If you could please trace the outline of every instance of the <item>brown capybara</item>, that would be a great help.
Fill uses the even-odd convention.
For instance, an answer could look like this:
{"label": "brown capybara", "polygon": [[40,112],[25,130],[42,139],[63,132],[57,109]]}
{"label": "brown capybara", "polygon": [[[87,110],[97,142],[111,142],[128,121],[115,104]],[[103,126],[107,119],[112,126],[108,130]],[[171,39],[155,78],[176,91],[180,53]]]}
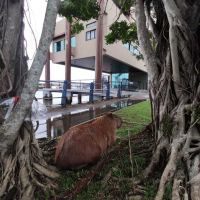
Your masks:
{"label": "brown capybara", "polygon": [[89,123],[83,125],[79,125],[71,128],[62,136],[58,143],[56,148],[55,159],[55,163],[59,168],[66,169],[74,169],[82,167],[90,163],[96,162],[107,149],[110,146],[115,142],[116,138],[116,132],[115,134],[116,129],[120,127],[122,123],[122,119],[116,115],[111,113],[106,114],[106,115],[99,117],[95,120]]}

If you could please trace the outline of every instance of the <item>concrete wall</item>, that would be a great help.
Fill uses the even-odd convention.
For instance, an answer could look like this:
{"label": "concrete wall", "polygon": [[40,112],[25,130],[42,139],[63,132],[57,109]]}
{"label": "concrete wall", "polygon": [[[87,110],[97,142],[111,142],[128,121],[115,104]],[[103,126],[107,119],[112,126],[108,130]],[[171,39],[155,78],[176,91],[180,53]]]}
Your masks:
{"label": "concrete wall", "polygon": [[65,34],[66,25],[66,21],[64,17],[63,19],[57,22],[56,25],[55,29],[54,34],[55,37]]}
{"label": "concrete wall", "polygon": [[86,28],[86,24],[93,23],[91,22],[97,21],[93,19],[86,22],[84,22],[85,29],[75,36],[76,38],[76,53],[74,57],[74,59],[89,57],[95,56],[96,54],[96,39],[88,40],[86,42],[86,32],[92,30],[97,29],[93,27],[91,28]]}

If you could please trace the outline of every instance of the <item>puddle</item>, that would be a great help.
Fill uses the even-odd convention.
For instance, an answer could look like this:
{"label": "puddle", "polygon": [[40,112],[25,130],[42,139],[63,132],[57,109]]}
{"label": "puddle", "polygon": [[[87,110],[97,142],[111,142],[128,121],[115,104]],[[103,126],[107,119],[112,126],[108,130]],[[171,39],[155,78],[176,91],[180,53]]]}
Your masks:
{"label": "puddle", "polygon": [[141,100],[133,100],[129,99],[127,100],[123,100],[116,103],[113,103],[109,105],[105,105],[97,108],[93,107],[89,109],[79,110],[73,111],[67,114],[60,115],[52,117],[48,119],[40,119],[39,122],[39,127],[35,134],[36,134],[36,138],[47,138],[45,137],[51,138],[59,136],[63,134],[71,127],[78,124],[85,122],[101,115],[107,112],[112,111],[118,110],[125,107],[132,105],[136,103],[141,102]]}
{"label": "puddle", "polygon": [[[36,95],[37,100],[41,103],[43,103],[48,107],[52,106],[53,105],[61,105],[61,100],[62,94],[58,92],[52,92],[52,96],[53,96],[52,100],[45,100],[43,99],[43,95],[42,91],[37,91],[35,97]],[[75,94],[74,93],[72,100],[72,104],[77,104],[78,102],[78,96]],[[82,97],[82,103],[85,103],[89,101],[89,97],[90,96],[84,95]]]}

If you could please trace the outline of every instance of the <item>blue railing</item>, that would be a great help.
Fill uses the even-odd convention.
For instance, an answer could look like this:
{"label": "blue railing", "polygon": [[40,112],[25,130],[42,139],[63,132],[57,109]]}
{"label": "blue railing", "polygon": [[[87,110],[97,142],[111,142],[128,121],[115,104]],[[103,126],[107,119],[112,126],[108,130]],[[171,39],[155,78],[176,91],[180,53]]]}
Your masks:
{"label": "blue railing", "polygon": [[133,91],[137,89],[137,84],[132,82],[128,82],[124,85],[123,82],[113,82],[102,81],[101,83],[97,83],[93,80],[89,79],[85,79],[83,80],[77,80],[69,82],[70,81],[57,81],[55,80],[51,81],[47,81],[41,80],[39,83],[39,89],[43,89],[43,93],[46,91],[48,95],[46,99],[50,99],[53,98],[51,94],[53,92],[60,92],[61,96],[55,98],[61,98],[60,103],[63,107],[64,106],[72,101],[72,95],[74,94],[78,94],[78,103],[81,103],[81,95],[85,95],[89,96],[89,102],[92,103],[94,102],[94,97],[96,96],[100,96],[101,98],[105,98],[106,100],[111,99],[111,90],[115,90],[116,96],[121,99],[123,89],[124,90],[129,90]]}
{"label": "blue railing", "polygon": [[[110,93],[110,83],[106,82],[98,83],[94,82],[94,80],[84,79],[86,80],[79,80],[68,82],[70,81],[47,81],[41,80],[39,83],[39,89],[43,89],[43,92],[46,91],[48,95],[47,94],[46,99],[51,99],[52,97],[51,92],[57,92],[55,91],[62,93],[61,97],[57,97],[57,98],[61,98],[61,105],[64,106],[69,103],[71,103],[71,98],[69,94],[71,93],[75,93],[79,95],[84,94],[89,96],[89,102],[92,103],[94,102],[94,96],[99,96],[109,99],[111,98]],[[47,85],[48,87],[48,88],[46,87]]]}

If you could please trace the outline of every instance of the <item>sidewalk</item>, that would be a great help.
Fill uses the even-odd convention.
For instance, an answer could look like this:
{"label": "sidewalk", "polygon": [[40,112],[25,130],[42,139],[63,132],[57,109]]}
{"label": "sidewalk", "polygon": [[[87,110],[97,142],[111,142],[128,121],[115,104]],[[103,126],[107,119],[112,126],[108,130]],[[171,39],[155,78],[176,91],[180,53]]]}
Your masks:
{"label": "sidewalk", "polygon": [[137,101],[141,100],[145,100],[149,99],[149,96],[147,92],[129,92],[123,91],[123,94],[131,97],[121,98],[115,98],[110,100],[96,101],[93,103],[76,104],[72,105],[67,105],[66,107],[54,106],[48,108],[48,112],[43,115],[39,118],[33,120],[45,119],[48,119],[52,117],[56,117],[57,116],[66,114],[77,113],[92,109],[99,108],[103,106],[109,105],[120,102],[124,102],[128,100]]}

